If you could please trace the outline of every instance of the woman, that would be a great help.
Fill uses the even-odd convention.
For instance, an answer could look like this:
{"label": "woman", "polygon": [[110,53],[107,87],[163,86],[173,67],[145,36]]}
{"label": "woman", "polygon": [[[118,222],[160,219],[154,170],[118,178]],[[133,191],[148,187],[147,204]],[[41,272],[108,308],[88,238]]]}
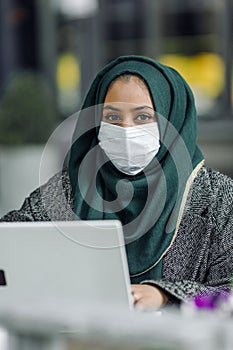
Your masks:
{"label": "woman", "polygon": [[68,168],[56,175],[45,185],[31,194],[25,201],[20,210],[11,212],[3,217],[1,221],[19,221],[93,219],[119,219],[123,226],[130,273],[135,304],[141,307],[160,307],[168,303],[178,303],[198,294],[228,292],[230,288],[230,280],[233,274],[233,233],[233,181],[222,174],[203,166],[203,156],[196,144],[196,112],[193,97],[189,87],[180,75],[174,70],[145,57],[135,56],[126,56],[116,59],[99,72],[92,84],[84,102],[73,137],[73,144],[70,151]]}

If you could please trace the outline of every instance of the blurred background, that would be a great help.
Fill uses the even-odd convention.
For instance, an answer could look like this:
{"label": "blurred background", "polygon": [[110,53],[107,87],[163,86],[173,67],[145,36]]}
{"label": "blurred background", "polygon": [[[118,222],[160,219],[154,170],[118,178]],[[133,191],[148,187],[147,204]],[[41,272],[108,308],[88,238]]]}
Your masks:
{"label": "blurred background", "polygon": [[[198,142],[206,158],[206,164],[217,169],[233,177],[233,117],[232,113],[233,97],[232,89],[233,81],[232,65],[233,59],[233,31],[232,27],[233,9],[232,0],[38,0],[0,0],[0,216],[12,209],[19,208],[23,200],[32,190],[40,185],[39,171],[42,153],[49,136],[58,125],[78,110],[81,102],[96,72],[108,62],[118,56],[132,54],[149,56],[177,69],[189,83],[195,95],[199,121],[199,135]],[[46,159],[44,163],[44,178],[49,178],[56,170],[64,140],[61,134],[60,139],[46,148]]]}

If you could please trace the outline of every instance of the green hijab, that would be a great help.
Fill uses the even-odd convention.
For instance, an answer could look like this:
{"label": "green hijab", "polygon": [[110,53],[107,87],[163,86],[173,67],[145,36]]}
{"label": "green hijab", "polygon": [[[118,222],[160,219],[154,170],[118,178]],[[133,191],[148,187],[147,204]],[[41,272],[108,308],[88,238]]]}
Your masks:
{"label": "green hijab", "polygon": [[[190,179],[193,173],[202,163],[203,157],[196,143],[197,129],[197,122],[196,111],[193,96],[189,87],[182,77],[173,69],[148,58],[140,56],[123,56],[114,60],[99,72],[90,87],[81,110],[73,137],[73,144],[71,148],[69,162],[69,172],[74,198],[74,209],[77,219],[88,220],[119,219],[123,226],[130,273],[132,277],[143,276],[148,271],[153,270],[153,278],[161,278],[162,259],[171,245],[177,232],[184,204],[188,189],[186,184],[191,184]],[[113,80],[124,73],[135,74],[142,77],[148,87],[157,115],[160,134],[160,150],[144,171],[134,176],[125,175],[115,168],[98,145],[98,134],[101,117],[101,105],[104,101],[108,87]]]}

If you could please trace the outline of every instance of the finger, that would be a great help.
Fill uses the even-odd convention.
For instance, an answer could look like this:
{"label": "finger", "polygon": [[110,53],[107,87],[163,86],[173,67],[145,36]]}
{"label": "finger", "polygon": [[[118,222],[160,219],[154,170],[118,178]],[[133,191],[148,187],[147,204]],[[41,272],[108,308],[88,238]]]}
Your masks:
{"label": "finger", "polygon": [[133,303],[136,304],[139,299],[137,294],[133,291],[131,293]]}

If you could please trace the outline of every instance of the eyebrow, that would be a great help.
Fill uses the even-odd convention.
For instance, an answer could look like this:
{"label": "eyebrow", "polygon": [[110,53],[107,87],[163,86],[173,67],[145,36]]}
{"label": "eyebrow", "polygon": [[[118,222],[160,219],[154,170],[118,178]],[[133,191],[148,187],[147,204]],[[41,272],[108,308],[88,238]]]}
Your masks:
{"label": "eyebrow", "polygon": [[[149,109],[153,111],[155,110],[151,107],[147,105],[141,105],[143,106],[139,106],[131,109],[138,111],[138,110]],[[121,109],[114,107],[111,105],[107,105],[102,108],[105,110],[110,110],[117,111],[121,111]]]}

